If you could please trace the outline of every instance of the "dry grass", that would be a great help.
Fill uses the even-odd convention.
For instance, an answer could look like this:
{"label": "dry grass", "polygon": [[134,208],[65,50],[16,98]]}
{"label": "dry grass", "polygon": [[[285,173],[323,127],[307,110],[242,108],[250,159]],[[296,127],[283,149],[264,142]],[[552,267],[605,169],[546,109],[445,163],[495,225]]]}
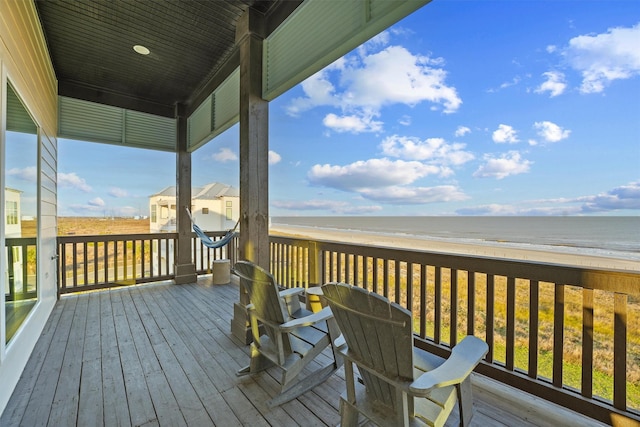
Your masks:
{"label": "dry grass", "polygon": [[67,235],[100,235],[123,234],[142,234],[150,232],[150,219],[116,218],[75,217],[74,217],[58,217],[58,235],[62,236]]}

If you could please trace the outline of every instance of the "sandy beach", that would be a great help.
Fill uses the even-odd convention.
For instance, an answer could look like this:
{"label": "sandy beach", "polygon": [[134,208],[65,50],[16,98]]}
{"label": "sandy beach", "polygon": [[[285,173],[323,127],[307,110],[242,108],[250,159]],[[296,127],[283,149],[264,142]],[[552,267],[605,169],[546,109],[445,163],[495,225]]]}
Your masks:
{"label": "sandy beach", "polygon": [[541,262],[593,268],[640,271],[640,261],[611,257],[587,255],[573,252],[570,248],[559,248],[558,251],[526,249],[502,245],[497,243],[473,244],[450,242],[420,238],[404,237],[372,233],[317,229],[285,225],[273,225],[270,229],[270,234],[293,237],[363,244],[387,247],[424,250],[435,252],[500,258]]}

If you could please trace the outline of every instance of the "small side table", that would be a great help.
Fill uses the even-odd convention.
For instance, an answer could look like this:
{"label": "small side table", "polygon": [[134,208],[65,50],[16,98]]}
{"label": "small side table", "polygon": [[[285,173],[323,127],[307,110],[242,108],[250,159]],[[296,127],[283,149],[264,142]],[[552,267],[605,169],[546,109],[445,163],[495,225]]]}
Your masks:
{"label": "small side table", "polygon": [[217,285],[226,284],[230,283],[230,259],[220,259],[212,261],[212,284]]}

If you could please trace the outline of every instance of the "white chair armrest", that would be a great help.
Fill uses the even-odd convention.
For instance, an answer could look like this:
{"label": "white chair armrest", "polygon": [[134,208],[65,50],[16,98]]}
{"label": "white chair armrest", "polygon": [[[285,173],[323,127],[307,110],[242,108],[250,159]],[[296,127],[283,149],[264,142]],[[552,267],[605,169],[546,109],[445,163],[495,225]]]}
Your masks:
{"label": "white chair armrest", "polygon": [[319,322],[328,320],[334,316],[329,307],[325,307],[325,308],[318,312],[304,317],[291,320],[280,325],[279,329],[283,332],[288,332],[301,327],[310,326]]}
{"label": "white chair armrest", "polygon": [[478,364],[488,351],[488,346],[485,342],[478,338],[473,336],[467,336],[457,345],[452,350],[451,356],[440,366],[423,374],[412,383],[409,388],[412,394],[422,397],[428,395],[431,389],[460,383],[464,381]]}

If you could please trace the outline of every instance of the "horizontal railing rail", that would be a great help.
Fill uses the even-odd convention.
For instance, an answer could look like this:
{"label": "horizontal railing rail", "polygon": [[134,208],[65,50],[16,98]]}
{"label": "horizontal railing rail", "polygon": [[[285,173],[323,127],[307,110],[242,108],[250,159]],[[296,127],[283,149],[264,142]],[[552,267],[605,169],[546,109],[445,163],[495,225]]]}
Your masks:
{"label": "horizontal railing rail", "polygon": [[465,334],[475,335],[486,340],[490,349],[478,372],[611,425],[617,416],[640,422],[640,272],[585,268],[572,266],[361,245],[270,236],[271,272],[284,287],[307,287],[333,281],[346,282],[381,294],[411,311],[414,318],[417,345],[444,357]]}
{"label": "horizontal railing rail", "polygon": [[[176,249],[177,233],[152,233],[146,234],[95,235],[79,236],[58,236],[58,295],[69,293],[174,279],[175,275],[174,268],[176,257]],[[196,268],[196,274],[204,274],[210,272],[213,260],[227,258],[233,262],[237,257],[237,237],[221,248],[208,248],[193,234],[191,245],[192,259]],[[221,239],[226,233],[222,231],[205,233],[215,240]]]}

